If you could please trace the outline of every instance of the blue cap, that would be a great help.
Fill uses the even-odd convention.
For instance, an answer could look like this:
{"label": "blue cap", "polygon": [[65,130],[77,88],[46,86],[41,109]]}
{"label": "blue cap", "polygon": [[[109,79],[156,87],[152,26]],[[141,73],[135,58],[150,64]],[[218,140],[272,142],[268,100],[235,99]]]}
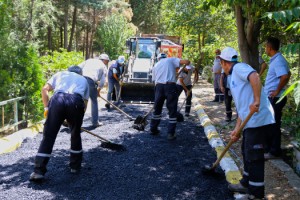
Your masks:
{"label": "blue cap", "polygon": [[123,56],[119,56],[117,61],[119,64],[123,64],[125,61],[125,57]]}
{"label": "blue cap", "polygon": [[68,69],[68,71],[76,73],[80,75],[82,75],[82,69],[78,66],[72,65],[74,66],[70,66]]}

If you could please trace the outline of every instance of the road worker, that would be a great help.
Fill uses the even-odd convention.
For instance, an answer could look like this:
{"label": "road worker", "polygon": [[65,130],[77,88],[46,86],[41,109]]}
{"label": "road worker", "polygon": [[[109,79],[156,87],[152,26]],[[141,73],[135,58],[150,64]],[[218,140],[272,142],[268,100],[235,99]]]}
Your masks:
{"label": "road worker", "polygon": [[109,60],[109,58],[107,54],[100,54],[99,59],[93,58],[89,59],[79,64],[80,67],[82,68],[82,72],[83,76],[87,79],[89,86],[89,91],[91,103],[91,117],[92,127],[95,128],[102,125],[102,123],[99,123],[98,104],[97,97],[100,96],[100,92],[101,90],[104,86],[106,79],[107,73],[107,69],[106,65]]}
{"label": "road worker", "polygon": [[[111,102],[114,88],[115,88],[116,100],[116,104],[119,104],[120,102],[120,85],[122,84],[121,79],[125,69],[124,70],[125,62],[125,57],[123,56],[119,56],[116,62],[109,67],[108,76],[108,87],[107,100]],[[110,104],[106,102],[105,107],[108,109],[110,109]]]}
{"label": "road worker", "polygon": [[198,80],[198,73],[194,66],[190,65],[180,69],[181,73],[180,71],[177,82],[178,98],[184,89],[184,91],[186,96],[185,117],[189,117],[190,112],[191,108],[192,90],[192,82],[191,78],[194,71],[194,82],[196,83]]}
{"label": "road worker", "polygon": [[242,151],[244,166],[243,177],[238,184],[229,184],[228,189],[234,192],[247,193],[247,199],[264,199],[264,145],[265,135],[268,131],[271,124],[275,122],[273,109],[266,95],[263,90],[258,73],[252,67],[245,63],[237,63],[238,55],[236,50],[230,47],[227,47],[221,51],[220,60],[221,65],[227,77],[228,84],[236,106],[238,117],[236,125],[234,129],[231,133],[231,141],[236,142],[239,138],[237,132],[243,120],[245,120],[249,112],[254,113],[253,115],[245,126],[243,132]]}
{"label": "road worker", "polygon": [[176,84],[176,68],[180,68],[179,67],[184,64],[186,65],[190,64],[190,60],[182,60],[178,58],[167,58],[167,55],[161,52],[158,56],[158,61],[155,65],[152,72],[153,74],[152,79],[155,83],[155,97],[153,117],[152,116],[150,127],[150,131],[152,135],[157,135],[161,132],[157,129],[160,123],[162,110],[165,99],[166,101],[166,105],[169,112],[168,135],[168,139],[172,140],[176,139],[176,134],[175,132],[177,120],[177,112],[178,94]]}
{"label": "road worker", "polygon": [[[80,132],[83,121],[84,114],[89,96],[89,88],[87,80],[82,75],[82,69],[78,66],[72,66],[66,71],[58,72],[50,78],[42,89],[42,99],[45,109],[44,115],[46,119],[43,132],[43,138],[39,147],[38,152],[35,158],[35,164],[34,171],[30,176],[30,181],[40,181],[44,179],[44,176],[47,171],[46,167],[51,155],[54,144],[59,130],[64,121],[67,120],[70,129],[71,135],[70,162],[71,173],[76,173],[80,171],[83,152]],[[48,93],[54,89],[54,93],[49,102],[49,97]]]}

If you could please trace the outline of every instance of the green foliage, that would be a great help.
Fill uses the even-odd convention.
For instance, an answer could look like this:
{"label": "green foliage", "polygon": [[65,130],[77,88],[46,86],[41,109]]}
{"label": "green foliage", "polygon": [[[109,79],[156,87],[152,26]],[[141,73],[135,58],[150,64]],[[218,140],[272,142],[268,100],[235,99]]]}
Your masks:
{"label": "green foliage", "polygon": [[54,74],[59,71],[66,70],[69,66],[73,65],[77,65],[84,61],[82,54],[79,52],[73,52],[75,51],[69,52],[68,53],[66,49],[60,49],[60,52],[56,51],[52,52],[53,53],[48,53],[48,55],[42,56],[40,57],[39,61],[43,67],[42,68],[45,80],[46,79],[47,80]]}
{"label": "green foliage", "polygon": [[124,54],[125,46],[125,42],[127,38],[135,34],[134,31],[130,25],[127,21],[125,17],[119,14],[113,14],[110,16],[105,18],[105,19],[100,25],[97,30],[97,36],[96,34],[97,41],[102,48],[104,53],[105,52],[109,55],[111,59],[116,59],[118,55]]}
{"label": "green foliage", "polygon": [[293,92],[293,97],[294,95],[295,104],[297,105],[297,109],[298,108],[300,101],[300,80],[299,80],[295,82],[286,90],[285,91],[282,95],[280,99],[277,101],[279,102],[285,97],[292,92]]}
{"label": "green foliage", "polygon": [[212,66],[205,66],[203,69],[201,76],[206,79],[209,83],[213,83],[213,79]]}
{"label": "green foliage", "polygon": [[161,13],[163,9],[161,7],[162,3],[166,0],[130,0],[129,3],[130,3],[133,10],[133,16],[132,21],[135,25],[139,27],[139,32],[142,33],[148,33],[152,34],[157,33],[161,33],[163,28],[162,25],[162,20]]}

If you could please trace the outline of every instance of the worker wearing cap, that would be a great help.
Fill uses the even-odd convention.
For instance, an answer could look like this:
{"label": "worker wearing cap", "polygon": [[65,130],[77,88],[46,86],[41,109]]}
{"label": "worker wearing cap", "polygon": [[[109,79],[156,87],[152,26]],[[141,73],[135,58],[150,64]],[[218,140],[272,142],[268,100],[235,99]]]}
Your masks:
{"label": "worker wearing cap", "polygon": [[185,115],[187,117],[189,116],[191,107],[192,91],[192,82],[191,77],[194,71],[195,72],[194,81],[195,82],[199,81],[198,80],[198,74],[196,69],[195,71],[195,67],[191,65],[189,65],[185,67],[180,69],[181,73],[180,71],[176,85],[177,83],[178,96],[178,98],[184,89],[184,91],[186,96],[186,100]]}
{"label": "worker wearing cap", "polygon": [[92,127],[96,128],[97,127],[101,125],[99,122],[98,107],[98,103],[97,98],[100,94],[101,89],[103,88],[105,83],[107,72],[107,68],[106,66],[109,60],[109,58],[107,54],[100,54],[99,59],[93,58],[89,59],[79,64],[79,65],[82,69],[82,73],[85,78],[87,79],[89,86],[89,91],[91,103],[91,119]]}
{"label": "worker wearing cap", "polygon": [[214,84],[215,98],[210,102],[220,102],[224,100],[224,97],[222,93],[221,92],[219,83],[220,83],[221,70],[222,70],[220,63],[219,55],[221,51],[219,50],[221,49],[217,49],[215,52],[216,56],[214,60],[214,65],[213,63],[212,71],[214,75]]}
{"label": "worker wearing cap", "polygon": [[[125,57],[123,56],[119,56],[117,60],[114,64],[109,67],[108,76],[108,88],[107,99],[108,101],[112,101],[113,88],[114,89],[115,87],[116,97],[117,103],[120,103],[120,96],[119,91],[120,93],[120,87],[122,75],[124,72],[125,61]],[[106,103],[105,106],[108,110],[110,108],[110,104]]]}
{"label": "worker wearing cap", "polygon": [[190,60],[182,60],[178,58],[167,58],[167,54],[162,53],[158,55],[158,61],[155,65],[152,71],[152,79],[155,83],[155,95],[154,110],[150,125],[150,131],[152,135],[157,135],[161,132],[157,129],[160,123],[162,110],[165,100],[167,100],[166,105],[169,112],[168,135],[168,139],[172,140],[176,139],[176,134],[175,132],[177,120],[177,113],[178,93],[176,85],[176,68],[180,68],[179,67],[184,64],[186,65],[190,64]]}
{"label": "worker wearing cap", "polygon": [[274,123],[274,112],[270,103],[262,88],[259,76],[255,69],[245,63],[238,63],[237,60],[238,55],[237,51],[230,47],[225,47],[219,56],[221,65],[228,79],[227,79],[232,95],[234,99],[238,115],[237,123],[234,129],[231,133],[231,139],[234,143],[239,139],[237,132],[243,120],[245,120],[249,112],[254,113],[245,126],[243,131],[242,152],[244,164],[244,168],[243,177],[238,184],[229,184],[228,188],[233,192],[248,193],[248,199],[264,199],[264,139],[270,125]]}
{"label": "worker wearing cap", "polygon": [[[30,181],[39,181],[44,179],[44,176],[47,171],[46,167],[51,155],[55,140],[59,130],[64,121],[67,120],[68,122],[71,134],[70,163],[71,173],[75,173],[79,171],[81,167],[82,157],[82,146],[80,133],[87,102],[89,97],[89,87],[86,79],[82,75],[81,77],[82,72],[81,68],[77,66],[72,66],[66,71],[59,72],[52,76],[45,85],[42,90],[42,98],[45,109],[44,115],[46,119],[43,132],[43,138],[39,147],[38,152],[35,158],[35,164],[34,171],[30,176]],[[54,90],[54,93],[49,102],[49,97],[48,92]]]}

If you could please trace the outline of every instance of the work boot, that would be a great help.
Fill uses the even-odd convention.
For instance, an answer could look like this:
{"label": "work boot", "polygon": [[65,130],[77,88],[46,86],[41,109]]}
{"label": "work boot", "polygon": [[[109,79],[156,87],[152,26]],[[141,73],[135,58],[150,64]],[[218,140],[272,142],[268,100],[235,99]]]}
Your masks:
{"label": "work boot", "polygon": [[150,129],[150,134],[153,135],[159,135],[160,134],[160,130],[156,129],[152,129],[151,131]]}
{"label": "work boot", "polygon": [[228,122],[232,121],[231,120],[231,118],[227,116],[226,117],[225,121]]}
{"label": "work boot", "polygon": [[248,192],[248,188],[243,186],[241,183],[237,183],[239,184],[230,184],[228,185],[228,189],[233,192],[243,193],[247,193]]}
{"label": "work boot", "polygon": [[110,109],[110,104],[108,103],[106,103],[105,106],[107,109]]}
{"label": "work boot", "polygon": [[256,198],[255,196],[248,194],[245,195],[239,198],[236,198],[236,200],[263,200],[266,198]]}
{"label": "work boot", "polygon": [[281,158],[278,156],[276,156],[270,153],[264,153],[264,159],[266,160],[279,159]]}
{"label": "work boot", "polygon": [[170,140],[171,141],[176,139],[176,133],[171,134],[170,132],[168,135],[168,140]]}
{"label": "work boot", "polygon": [[31,181],[38,182],[44,180],[44,175],[34,172],[30,175],[29,181],[30,180]]}

